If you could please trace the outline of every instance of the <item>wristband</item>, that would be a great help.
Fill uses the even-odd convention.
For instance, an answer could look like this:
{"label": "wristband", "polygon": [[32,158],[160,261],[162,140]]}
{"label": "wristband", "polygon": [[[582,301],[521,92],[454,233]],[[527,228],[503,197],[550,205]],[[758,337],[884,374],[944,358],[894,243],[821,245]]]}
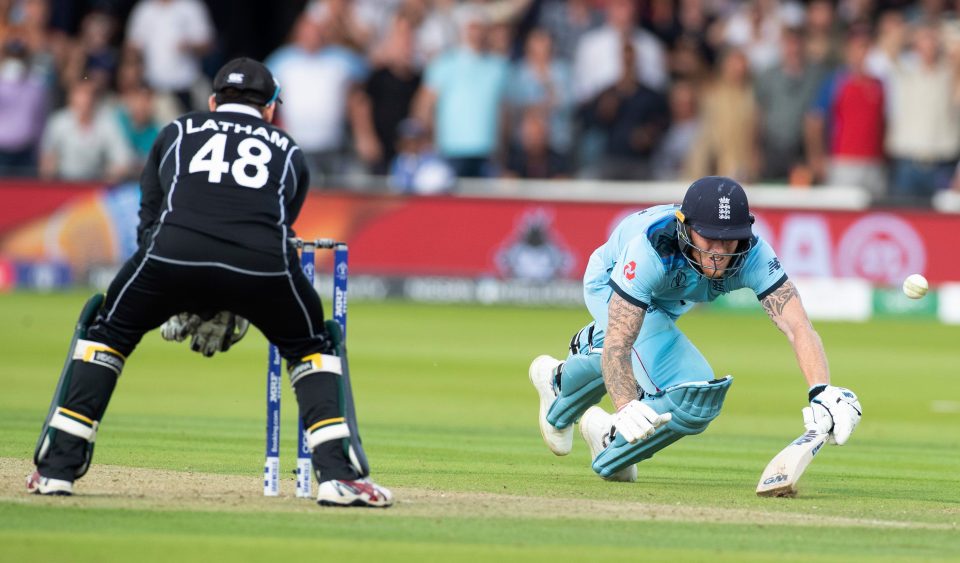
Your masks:
{"label": "wristband", "polygon": [[812,400],[825,390],[828,386],[828,384],[818,384],[810,388],[808,392],[808,402],[812,402]]}

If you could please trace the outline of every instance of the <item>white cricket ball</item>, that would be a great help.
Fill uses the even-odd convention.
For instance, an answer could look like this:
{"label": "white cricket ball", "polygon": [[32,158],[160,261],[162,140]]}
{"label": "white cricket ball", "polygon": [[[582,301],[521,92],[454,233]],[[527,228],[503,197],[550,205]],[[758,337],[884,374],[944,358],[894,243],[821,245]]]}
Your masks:
{"label": "white cricket ball", "polygon": [[919,274],[913,274],[908,276],[903,283],[902,290],[907,297],[913,299],[919,299],[925,296],[929,288],[926,278]]}

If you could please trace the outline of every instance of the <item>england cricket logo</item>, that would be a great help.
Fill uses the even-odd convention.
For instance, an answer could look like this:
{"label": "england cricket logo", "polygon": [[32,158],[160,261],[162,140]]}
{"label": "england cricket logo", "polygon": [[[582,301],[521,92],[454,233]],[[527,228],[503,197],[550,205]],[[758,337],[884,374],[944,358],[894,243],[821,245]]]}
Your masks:
{"label": "england cricket logo", "polygon": [[728,220],[731,218],[730,213],[731,212],[730,199],[727,197],[721,197],[719,200],[719,207],[718,209],[719,219],[724,220]]}

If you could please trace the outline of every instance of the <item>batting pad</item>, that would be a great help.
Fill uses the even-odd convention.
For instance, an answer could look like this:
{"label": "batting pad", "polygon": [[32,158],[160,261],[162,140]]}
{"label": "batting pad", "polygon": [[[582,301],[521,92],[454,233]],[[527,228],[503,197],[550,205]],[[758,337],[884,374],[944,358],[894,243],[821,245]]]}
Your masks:
{"label": "batting pad", "polygon": [[670,387],[655,395],[647,396],[641,399],[658,413],[670,412],[673,416],[670,422],[656,430],[653,436],[633,444],[629,443],[618,434],[610,445],[597,456],[592,465],[593,470],[605,478],[629,466],[649,458],[659,451],[685,436],[703,432],[712,420],[719,415],[726,394],[734,379],[729,375],[723,378],[704,382],[691,382]]}
{"label": "batting pad", "polygon": [[601,370],[601,354],[597,352],[588,354],[571,354],[562,366],[561,383],[560,393],[548,411],[546,418],[548,422],[557,428],[562,429],[571,425],[591,406],[597,404],[605,394],[606,390]]}

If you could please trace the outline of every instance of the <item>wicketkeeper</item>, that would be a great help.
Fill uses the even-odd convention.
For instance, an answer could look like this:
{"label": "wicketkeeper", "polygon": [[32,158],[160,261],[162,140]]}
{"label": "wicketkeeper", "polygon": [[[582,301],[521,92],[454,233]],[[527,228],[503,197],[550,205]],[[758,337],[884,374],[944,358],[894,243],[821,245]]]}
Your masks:
{"label": "wicketkeeper", "polygon": [[[629,216],[616,227],[608,241],[592,254],[584,275],[584,297],[593,321],[573,336],[565,362],[542,354],[531,363],[528,374],[539,395],[539,425],[543,439],[556,456],[571,452],[573,424],[580,420],[580,432],[591,449],[593,470],[606,480],[636,481],[636,465],[684,436],[701,433],[719,413],[733,377],[716,378],[708,362],[674,322],[697,302],[709,302],[730,291],[748,287],[755,292],[765,311],[790,342],[808,387],[809,406],[802,410],[805,427],[831,433],[831,442],[844,445],[861,418],[861,406],[853,391],[831,385],[826,356],[820,339],[809,320],[799,296],[769,244],[754,234],[746,193],[736,181],[725,177],[704,177],[691,184],[681,204],[655,206]],[[617,411],[611,415],[594,405],[608,392]]]}
{"label": "wicketkeeper", "polygon": [[313,466],[319,483],[318,502],[326,505],[387,507],[393,503],[391,492],[370,480],[348,454],[349,430],[341,397],[341,359],[337,356],[339,332],[325,324],[321,301],[301,270],[296,250],[288,240],[309,188],[309,176],[302,153],[292,138],[272,124],[281,89],[268,69],[256,60],[241,58],[228,62],[216,75],[208,112],[187,113],[164,128],[154,144],[141,177],[139,249],[114,278],[104,299],[95,295],[83,312],[67,362],[35,453],[36,472],[28,480],[28,489],[41,494],[72,495],[74,482],[85,474],[90,463],[99,425],[125,364],[144,334],[173,317],[163,330],[164,338],[192,340],[194,350],[209,355],[226,349],[244,335],[247,319],[277,346],[286,363],[312,453]]}

